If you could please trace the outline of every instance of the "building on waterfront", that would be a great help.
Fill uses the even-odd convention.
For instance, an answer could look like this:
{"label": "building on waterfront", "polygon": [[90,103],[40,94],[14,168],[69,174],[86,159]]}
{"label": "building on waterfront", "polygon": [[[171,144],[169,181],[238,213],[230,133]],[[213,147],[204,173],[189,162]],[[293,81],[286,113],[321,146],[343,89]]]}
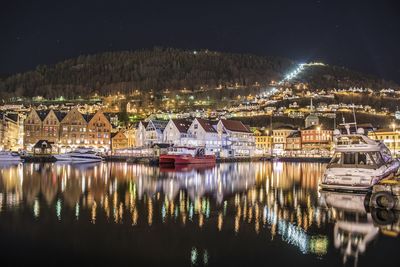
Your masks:
{"label": "building on waterfront", "polygon": [[295,131],[295,129],[293,127],[289,126],[280,126],[272,131],[273,143],[273,154],[280,155],[284,154],[284,152],[286,145],[286,139],[291,133]]}
{"label": "building on waterfront", "polygon": [[301,130],[301,135],[302,151],[311,151],[323,153],[323,152],[327,153],[331,150],[332,146],[333,138],[333,131],[330,129],[326,129],[321,125],[313,125]]}
{"label": "building on waterfront", "polygon": [[129,148],[129,144],[127,134],[126,136],[125,131],[121,130],[116,133],[113,133],[111,137],[111,148],[112,152],[114,152],[119,149],[122,149]]}
{"label": "building on waterfront", "polygon": [[298,130],[296,130],[292,132],[286,137],[285,152],[285,154],[289,156],[294,156],[300,153],[300,152],[302,148],[301,136],[301,132]]}
{"label": "building on waterfront", "polygon": [[164,142],[173,145],[185,145],[182,141],[187,139],[188,135],[188,131],[192,123],[191,121],[184,119],[170,119],[164,131]]}
{"label": "building on waterfront", "polygon": [[400,130],[399,130],[394,127],[394,129],[390,129],[386,128],[387,129],[380,129],[375,131],[371,131],[367,134],[371,139],[376,140],[383,141],[385,144],[390,150],[393,155],[398,155],[400,151]]}
{"label": "building on waterfront", "polygon": [[147,125],[145,129],[144,142],[144,146],[149,147],[153,146],[154,144],[158,144],[163,143],[164,138],[163,137],[163,133],[168,121],[154,120],[150,120]]}
{"label": "building on waterfront", "polygon": [[223,139],[223,136],[218,134],[216,129],[213,125],[217,123],[209,120],[202,119],[198,118],[195,118],[189,128],[187,137],[182,140],[183,144],[190,146],[200,147],[204,147],[208,153],[213,153],[217,154],[220,153],[222,146],[227,146]]}
{"label": "building on waterfront", "polygon": [[111,139],[110,141],[111,136],[112,126],[110,121],[105,115],[102,111],[97,111],[93,116],[89,116],[85,119],[88,121],[87,130],[87,139],[85,140],[90,147],[93,147],[100,151],[104,152],[110,150],[111,146]]}
{"label": "building on waterfront", "polygon": [[262,128],[260,129],[255,129],[254,132],[255,145],[257,150],[260,154],[265,155],[270,155],[272,151],[272,143],[273,145],[272,139],[273,139],[271,135],[270,134],[269,130],[266,130]]}
{"label": "building on waterfront", "polygon": [[46,117],[47,113],[40,111],[35,110],[37,109],[32,109],[25,119],[24,122],[24,137],[23,135],[24,141],[24,148],[28,150],[28,151],[32,151],[33,150],[33,146],[40,140],[42,140],[42,125],[43,127],[42,120]]}
{"label": "building on waterfront", "polygon": [[27,116],[24,122],[24,146],[28,151],[32,151],[34,145],[40,140],[45,140],[52,143],[53,152],[66,152],[78,147],[90,147],[103,152],[110,150],[111,142],[110,138],[111,128],[111,124],[102,111],[98,111],[93,115],[89,115],[80,113],[77,106],[66,113],[62,112],[56,112],[52,110],[40,111],[33,109]]}
{"label": "building on waterfront", "polygon": [[127,136],[128,142],[128,147],[136,147],[136,129],[135,125],[132,124],[127,127],[125,131],[125,135]]}
{"label": "building on waterfront", "polygon": [[241,121],[231,120],[226,120],[222,119],[218,121],[216,127],[218,136],[222,142],[217,144],[221,144],[226,143],[226,147],[222,147],[221,153],[226,153],[225,155],[221,154],[221,156],[246,157],[250,157],[254,155],[255,151],[255,141],[254,136],[249,127],[245,126]]}
{"label": "building on waterfront", "polygon": [[19,135],[19,118],[18,114],[12,113],[2,113],[1,111],[0,116],[0,150],[16,150],[20,149],[18,141]]}
{"label": "building on waterfront", "polygon": [[146,128],[148,124],[148,122],[142,121],[140,121],[136,129],[135,134],[136,146],[139,147],[143,147],[145,146]]}

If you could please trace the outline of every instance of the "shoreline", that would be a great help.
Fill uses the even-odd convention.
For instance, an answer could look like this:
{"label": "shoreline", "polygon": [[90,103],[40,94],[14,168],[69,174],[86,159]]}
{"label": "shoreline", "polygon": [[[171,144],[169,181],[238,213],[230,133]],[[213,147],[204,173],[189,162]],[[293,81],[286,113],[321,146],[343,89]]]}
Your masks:
{"label": "shoreline", "polygon": [[[215,163],[223,163],[246,162],[259,162],[263,161],[284,162],[293,162],[328,163],[332,159],[329,157],[238,157],[234,158],[217,158]],[[118,156],[106,156],[104,162],[116,162],[139,163],[148,164],[153,166],[156,165],[158,166],[158,157],[140,157]],[[55,162],[57,161],[55,157],[51,155],[47,155],[45,156],[22,156],[23,162],[43,163],[48,162]]]}

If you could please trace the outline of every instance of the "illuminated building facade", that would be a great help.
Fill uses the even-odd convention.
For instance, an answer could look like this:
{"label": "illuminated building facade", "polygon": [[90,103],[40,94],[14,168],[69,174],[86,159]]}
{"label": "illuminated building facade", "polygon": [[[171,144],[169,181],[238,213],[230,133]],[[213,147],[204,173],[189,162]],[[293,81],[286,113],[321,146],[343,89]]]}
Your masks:
{"label": "illuminated building facade", "polygon": [[16,150],[19,148],[18,144],[19,132],[19,119],[18,114],[12,114],[0,113],[0,150]]}
{"label": "illuminated building facade", "polygon": [[369,132],[368,135],[371,139],[376,140],[383,141],[388,148],[390,149],[391,153],[396,155],[399,154],[400,148],[400,131],[395,129],[380,129],[378,130]]}

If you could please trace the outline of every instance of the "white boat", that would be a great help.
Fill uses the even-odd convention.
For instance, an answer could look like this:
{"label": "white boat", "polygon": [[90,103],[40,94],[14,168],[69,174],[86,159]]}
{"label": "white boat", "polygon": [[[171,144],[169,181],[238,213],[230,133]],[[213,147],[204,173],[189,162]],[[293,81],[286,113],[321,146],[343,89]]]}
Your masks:
{"label": "white boat", "polygon": [[79,148],[75,150],[70,152],[68,152],[63,154],[55,155],[55,157],[58,161],[62,161],[76,163],[82,163],[99,162],[105,159],[96,152],[91,149],[83,148]]}
{"label": "white boat", "polygon": [[373,185],[377,184],[380,180],[392,177],[396,174],[400,166],[400,162],[392,157],[390,151],[382,141],[376,141],[369,138],[364,134],[364,130],[360,127],[355,134],[350,134],[349,130],[350,126],[346,124],[347,134],[342,134],[336,129],[334,133],[335,137],[335,151],[333,157],[326,170],[324,176],[320,185],[322,189],[331,189],[355,191],[369,191]]}
{"label": "white boat", "polygon": [[18,152],[4,151],[0,151],[0,162],[13,162],[22,161],[22,160]]}

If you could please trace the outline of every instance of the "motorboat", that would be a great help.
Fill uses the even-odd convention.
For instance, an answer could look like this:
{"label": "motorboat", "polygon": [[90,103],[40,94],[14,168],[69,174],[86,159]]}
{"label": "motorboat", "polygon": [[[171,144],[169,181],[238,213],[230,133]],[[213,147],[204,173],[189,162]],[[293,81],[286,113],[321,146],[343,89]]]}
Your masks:
{"label": "motorboat", "polygon": [[173,147],[168,150],[169,151],[165,154],[160,155],[159,161],[160,165],[169,165],[192,164],[215,164],[216,160],[215,155],[211,154],[207,155],[204,148],[190,147]]}
{"label": "motorboat", "polygon": [[18,152],[4,151],[0,151],[0,162],[15,162],[22,161],[22,160]]}
{"label": "motorboat", "polygon": [[393,158],[390,151],[382,141],[373,140],[366,136],[362,128],[358,128],[355,133],[350,134],[349,125],[346,126],[347,133],[341,134],[339,130],[334,130],[335,150],[332,159],[327,167],[320,185],[322,189],[326,189],[358,191],[368,191],[376,184],[383,179],[390,178],[394,176],[399,171],[400,163],[398,160]]}
{"label": "motorboat", "polygon": [[96,152],[94,150],[86,148],[79,148],[77,149],[63,154],[55,155],[55,158],[59,161],[69,162],[76,163],[84,163],[99,162],[103,160],[104,160],[104,158]]}

